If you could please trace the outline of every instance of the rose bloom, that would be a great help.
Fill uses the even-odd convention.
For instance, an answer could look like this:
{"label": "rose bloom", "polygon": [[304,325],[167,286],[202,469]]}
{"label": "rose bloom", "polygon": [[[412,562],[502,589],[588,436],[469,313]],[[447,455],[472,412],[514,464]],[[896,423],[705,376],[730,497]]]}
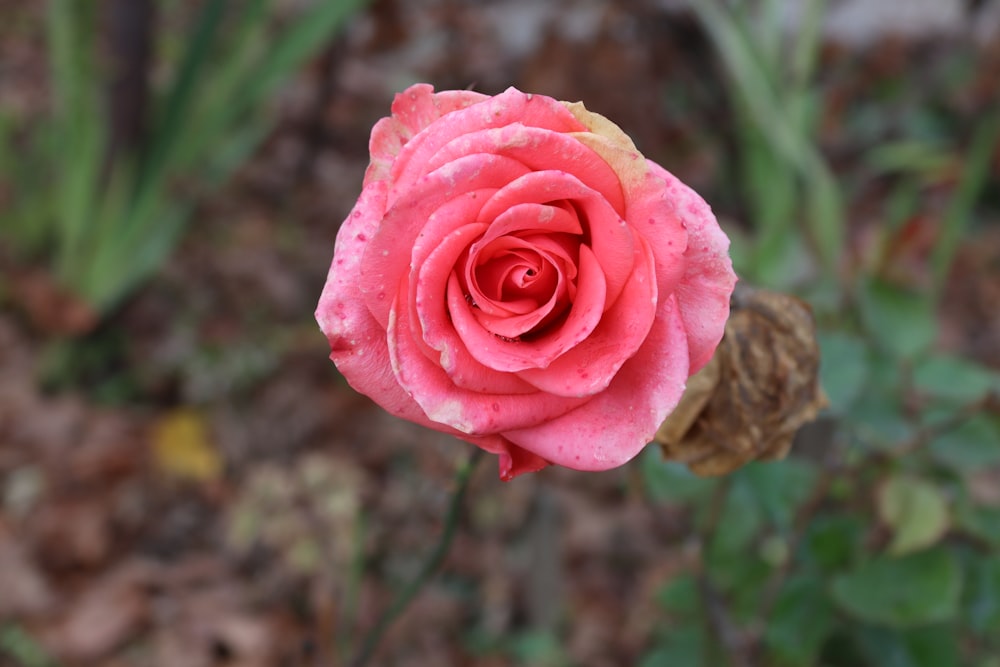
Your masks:
{"label": "rose bloom", "polygon": [[736,278],[727,251],[729,243],[705,201],[660,166],[644,158],[618,126],[581,105],[510,89],[494,97],[468,91],[434,92],[430,85],[416,84],[394,98],[391,115],[375,124],[370,139],[371,159],[358,202],[338,232],[331,269],[315,315],[332,348],[331,358],[351,385],[395,415],[456,436],[499,456],[500,477],[506,479],[553,464],[580,470],[604,470],[619,466],[637,455],[681,398],[687,378],[709,361],[722,335]]}

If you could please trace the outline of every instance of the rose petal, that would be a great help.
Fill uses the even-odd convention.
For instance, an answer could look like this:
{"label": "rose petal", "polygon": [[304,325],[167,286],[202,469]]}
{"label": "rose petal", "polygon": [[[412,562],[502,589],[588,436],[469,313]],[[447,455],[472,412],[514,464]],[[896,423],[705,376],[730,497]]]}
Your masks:
{"label": "rose petal", "polygon": [[364,185],[376,180],[384,180],[388,177],[393,163],[404,145],[412,136],[443,115],[485,100],[488,96],[469,91],[446,91],[434,94],[432,86],[425,84],[416,84],[395,96],[392,108],[392,116],[383,118],[374,125],[369,144],[371,161],[365,175]]}
{"label": "rose petal", "polygon": [[650,162],[652,171],[667,184],[663,196],[672,202],[678,215],[686,228],[688,239],[684,255],[684,274],[675,291],[688,338],[691,372],[697,372],[709,361],[722,337],[730,309],[730,298],[737,280],[728,252],[729,240],[719,226],[708,204],[696,193],[660,166]]}
{"label": "rose petal", "polygon": [[485,367],[471,356],[455,332],[446,309],[446,287],[457,259],[474,239],[478,237],[487,226],[482,223],[472,223],[456,230],[440,241],[437,249],[420,264],[415,279],[410,280],[408,301],[411,306],[411,323],[418,325],[413,332],[414,343],[424,350],[424,354],[437,363],[458,387],[480,392],[511,393],[534,393],[534,387],[513,375]]}
{"label": "rose petal", "polygon": [[563,396],[581,396],[592,395],[603,390],[612,382],[619,370],[639,349],[646,339],[654,322],[658,296],[652,252],[645,240],[640,239],[636,247],[635,270],[615,304],[606,311],[592,333],[545,368],[520,370],[517,375],[542,391]]}
{"label": "rose petal", "polygon": [[[552,265],[553,259],[546,253],[540,252],[523,240],[513,237],[503,237],[480,253],[464,260],[467,265],[463,283],[464,290],[470,296],[478,311],[497,321],[510,317],[517,317],[530,314],[556,297],[555,288],[560,281],[558,276],[559,268]],[[492,255],[488,260],[483,255]]]}
{"label": "rose petal", "polygon": [[552,463],[579,470],[606,470],[622,465],[631,459],[651,441],[658,427],[680,399],[689,370],[686,336],[675,298],[671,296],[664,300],[657,312],[657,320],[638,353],[623,366],[606,390],[596,395],[584,405],[559,417],[525,429],[504,431],[503,435],[513,443],[537,454]]}
{"label": "rose petal", "polygon": [[379,120],[373,127],[369,141],[370,163],[364,174],[363,186],[368,186],[371,182],[388,180],[392,164],[404,145],[412,135],[398,119],[391,117],[387,117]]}
{"label": "rose petal", "polygon": [[486,204],[492,202],[499,190],[495,190],[481,204],[477,220],[490,223],[490,227],[481,244],[487,243],[502,236],[521,233],[568,234],[579,236],[584,232],[577,216],[561,206],[533,202],[515,203],[497,214],[494,206],[484,214],[482,210]]}
{"label": "rose petal", "polygon": [[437,249],[442,239],[461,227],[473,222],[481,222],[479,212],[483,205],[496,191],[495,187],[470,191],[445,202],[429,215],[414,241],[410,262],[413,267],[419,267],[426,261],[427,257]]}
{"label": "rose petal", "polygon": [[619,126],[600,114],[587,110],[582,102],[564,103],[573,116],[586,127],[587,132],[575,133],[573,137],[599,154],[611,167],[619,177],[623,190],[627,191],[641,183],[648,168],[645,160],[630,138]]}
{"label": "rose petal", "polygon": [[471,91],[459,90],[452,90],[435,93],[433,88],[430,84],[417,83],[395,96],[391,107],[392,117],[396,118],[412,137],[443,116],[490,99],[487,95]]}
{"label": "rose petal", "polygon": [[[527,203],[547,203],[564,200],[571,203],[581,220],[584,240],[589,236],[589,243],[604,275],[607,305],[614,303],[632,270],[633,252],[632,232],[604,197],[584,184],[572,174],[556,171],[538,171],[528,173],[497,190],[480,210],[480,219],[490,220],[515,205]],[[483,242],[491,241],[495,233],[492,228],[484,237]]]}
{"label": "rose petal", "polygon": [[499,187],[524,174],[526,168],[516,161],[501,156],[473,155],[459,159],[427,175],[410,191],[386,212],[364,251],[360,282],[361,292],[370,311],[383,326],[388,326],[389,307],[402,279],[410,269],[410,259],[416,240],[433,212],[449,201],[476,190]]}
{"label": "rose petal", "polygon": [[457,137],[492,127],[503,127],[514,123],[551,130],[558,133],[579,131],[584,128],[579,122],[562,104],[546,96],[524,94],[512,87],[503,93],[449,114],[446,122],[439,122],[426,126],[402,147],[392,166],[390,174],[393,185],[389,193],[390,205],[399,196],[410,188],[427,170],[428,160],[446,144]]}
{"label": "rose petal", "polygon": [[386,183],[378,182],[364,189],[354,208],[342,224],[336,238],[334,256],[316,313],[317,320],[321,329],[327,336],[334,351],[332,358],[337,361],[338,357],[349,358],[355,354],[355,350],[371,340],[384,337],[384,330],[371,315],[362,300],[358,299],[358,278],[362,257],[368,241],[376,232],[378,225],[377,211],[383,205],[388,187]]}
{"label": "rose petal", "polygon": [[[522,240],[537,252],[539,264],[536,274],[531,280],[535,281],[526,289],[520,292],[526,296],[534,294],[536,298],[522,298],[517,300],[477,302],[473,314],[485,329],[500,336],[513,339],[541,328],[560,316],[575,298],[576,288],[574,281],[577,271],[574,261],[565,248],[552,237],[533,236]],[[473,293],[474,302],[483,297],[480,289]],[[495,272],[499,267],[490,266]]]}
{"label": "rose petal", "polygon": [[364,246],[379,222],[369,212],[378,209],[385,197],[388,186],[384,183],[375,183],[363,190],[355,207],[341,226],[337,236],[333,261],[316,312],[316,317],[331,346],[331,358],[348,383],[358,391],[373,398],[390,413],[425,425],[433,424],[418,405],[400,386],[392,371],[384,328],[378,323],[358,297],[358,273]]}
{"label": "rose petal", "polygon": [[509,481],[522,474],[538,471],[548,466],[549,462],[539,456],[516,445],[500,435],[484,436],[471,436],[459,435],[460,438],[476,445],[488,452],[498,455],[499,478],[503,481]]}
{"label": "rose petal", "polygon": [[500,371],[514,372],[534,368],[545,368],[561,355],[587,338],[601,320],[605,301],[605,283],[603,273],[592,251],[581,245],[576,298],[565,320],[552,332],[534,340],[505,341],[485,330],[473,314],[471,305],[466,302],[459,280],[453,276],[450,280],[447,294],[449,311],[456,331],[472,357],[487,367]]}
{"label": "rose petal", "polygon": [[469,435],[489,435],[550,420],[582,404],[583,400],[546,395],[542,393],[518,394],[480,393],[456,386],[441,367],[425,357],[414,341],[412,332],[419,329],[410,322],[408,308],[396,301],[387,332],[390,357],[397,381],[413,398],[432,421],[451,427]]}
{"label": "rose petal", "polygon": [[576,134],[565,134],[516,122],[504,127],[485,129],[460,136],[445,145],[426,162],[426,169],[431,170],[468,154],[483,153],[502,155],[518,160],[534,171],[562,171],[574,176],[587,187],[599,193],[620,216],[624,215],[624,197],[619,177],[608,163],[598,154],[576,139]]}
{"label": "rose petal", "polygon": [[560,309],[565,308],[567,299],[565,297],[566,290],[561,275],[559,289],[553,290],[549,299],[545,302],[540,304],[533,310],[520,314],[501,316],[494,316],[484,313],[480,310],[473,312],[476,318],[484,329],[500,337],[514,340],[529,334],[534,330],[542,328],[544,324],[553,321],[560,313]]}

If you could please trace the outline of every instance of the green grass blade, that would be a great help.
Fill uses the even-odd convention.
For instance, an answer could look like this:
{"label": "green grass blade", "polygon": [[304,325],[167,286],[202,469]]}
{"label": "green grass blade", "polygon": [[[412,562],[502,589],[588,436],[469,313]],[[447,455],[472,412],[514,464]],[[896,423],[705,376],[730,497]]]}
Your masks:
{"label": "green grass blade", "polygon": [[808,0],[798,30],[798,35],[791,58],[791,80],[793,87],[800,91],[808,89],[815,69],[821,43],[823,22],[826,8],[825,0]]}
{"label": "green grass blade", "polygon": [[[775,155],[783,160],[802,180],[805,191],[804,205],[809,231],[818,254],[828,275],[833,276],[843,237],[842,200],[837,185],[811,137],[811,94],[805,82],[800,91],[785,83],[787,79],[780,70],[784,65],[780,62],[769,63],[761,48],[755,45],[745,25],[749,19],[738,16],[715,0],[690,4],[713,42],[730,79],[738,107],[743,107],[751,124],[759,132]],[[806,54],[818,48],[818,36],[800,36],[800,47]],[[769,227],[766,234],[775,234],[775,230]]]}
{"label": "green grass blade", "polygon": [[214,53],[210,75],[211,88],[197,99],[184,133],[178,138],[177,165],[181,168],[203,163],[206,155],[210,157],[216,153],[213,146],[217,144],[219,136],[225,134],[225,128],[232,126],[234,115],[232,107],[244,80],[257,69],[257,61],[263,58],[268,48],[267,30],[270,23],[272,0],[253,0],[237,14],[238,22],[223,35],[227,38]]}
{"label": "green grass blade", "polygon": [[59,167],[53,179],[55,188],[53,194],[58,247],[55,270],[67,285],[74,285],[79,266],[85,261],[88,228],[92,224],[106,131],[94,88],[97,69],[94,61],[93,36],[96,32],[96,4],[90,0],[49,0],[47,17],[48,50],[56,103],[54,126],[61,152],[57,163]]}
{"label": "green grass blade", "polygon": [[310,55],[323,44],[326,39],[364,4],[365,0],[324,0],[317,4],[311,12],[299,18],[293,26],[285,32],[268,54],[261,67],[253,76],[245,89],[242,104],[255,104],[270,92]]}
{"label": "green grass blade", "polygon": [[325,0],[294,20],[256,61],[243,68],[239,80],[225,100],[192,137],[196,145],[203,145],[224,128],[232,125],[248,114],[260,113],[263,102],[303,61],[317,50],[352,15],[365,4],[366,0]]}
{"label": "green grass blade", "polygon": [[991,159],[1000,141],[1000,114],[993,114],[980,122],[973,135],[970,149],[964,161],[964,167],[960,181],[943,219],[940,238],[934,248],[931,258],[931,265],[935,289],[938,295],[942,291],[955,254],[972,221],[972,210],[989,178]]}
{"label": "green grass blade", "polygon": [[[762,62],[766,63],[770,71],[777,71],[782,61],[782,51],[784,43],[781,16],[783,12],[785,3],[783,0],[763,0],[756,21],[756,29],[752,42],[756,44],[762,56]],[[744,13],[744,23],[749,25],[753,19]],[[748,3],[740,3],[740,7],[746,8]]]}
{"label": "green grass blade", "polygon": [[147,190],[159,190],[163,185],[163,181],[180,134],[184,129],[185,119],[194,101],[198,82],[209,59],[210,50],[224,15],[226,0],[208,0],[198,18],[195,33],[183,57],[171,89],[166,99],[164,111],[155,129],[154,139],[139,169],[135,186],[135,200],[142,198]]}

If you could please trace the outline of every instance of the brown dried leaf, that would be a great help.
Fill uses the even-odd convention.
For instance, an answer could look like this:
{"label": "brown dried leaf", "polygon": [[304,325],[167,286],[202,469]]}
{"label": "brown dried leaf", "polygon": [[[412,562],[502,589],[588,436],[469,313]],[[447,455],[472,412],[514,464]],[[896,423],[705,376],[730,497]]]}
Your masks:
{"label": "brown dried leaf", "polygon": [[88,304],[79,297],[60,285],[47,273],[40,271],[17,271],[12,274],[10,281],[10,290],[12,298],[28,315],[33,324],[43,331],[68,336],[80,336],[92,331],[99,321],[100,315]]}
{"label": "brown dried leaf", "polygon": [[815,417],[826,401],[818,382],[819,352],[811,310],[806,303],[792,296],[740,286],[734,294],[732,313],[727,323],[724,337],[710,363],[692,378],[679,406],[660,427],[655,439],[661,444],[665,457],[685,463],[698,475],[719,475],[729,473],[751,461],[784,458],[798,428]]}
{"label": "brown dried leaf", "polygon": [[76,494],[63,497],[50,501],[40,506],[25,526],[25,536],[36,558],[49,569],[69,570],[77,568],[95,568],[101,566],[110,558],[114,540],[112,520],[105,496]]}
{"label": "brown dried leaf", "polygon": [[89,589],[69,606],[69,612],[62,622],[47,634],[45,644],[58,655],[68,661],[86,661],[95,660],[105,656],[132,638],[149,620],[150,602],[147,590],[158,579],[158,568],[151,563],[135,560],[126,562],[102,578],[94,581]]}
{"label": "brown dried leaf", "polygon": [[15,616],[25,617],[46,612],[50,609],[55,601],[53,590],[40,569],[31,560],[29,555],[4,523],[0,519],[0,592],[0,618]]}

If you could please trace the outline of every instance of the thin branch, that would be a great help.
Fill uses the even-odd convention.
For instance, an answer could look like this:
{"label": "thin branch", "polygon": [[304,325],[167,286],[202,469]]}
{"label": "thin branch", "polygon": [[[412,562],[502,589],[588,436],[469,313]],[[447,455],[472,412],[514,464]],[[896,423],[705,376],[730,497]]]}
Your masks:
{"label": "thin branch", "polygon": [[368,663],[389,627],[405,610],[421,590],[432,578],[443,562],[449,550],[454,537],[464,498],[473,472],[483,453],[481,449],[475,447],[468,461],[456,472],[455,487],[445,519],[445,524],[438,542],[413,580],[401,590],[392,604],[381,616],[375,626],[369,631],[355,657],[350,664],[354,667],[363,667]]}
{"label": "thin branch", "polygon": [[[731,667],[751,667],[747,655],[745,638],[732,621],[727,608],[727,602],[711,581],[707,569],[701,568],[695,576],[704,610],[709,633],[724,650]],[[732,483],[731,477],[724,477],[716,486],[709,504],[708,515],[699,533],[699,540],[703,556],[717,531],[725,510],[725,506]]]}
{"label": "thin branch", "polygon": [[711,632],[722,646],[729,661],[730,667],[751,667],[746,644],[745,637],[735,625],[729,615],[726,602],[718,590],[713,586],[705,572],[700,572],[697,578],[698,587],[703,604],[705,608],[707,621]]}
{"label": "thin branch", "polygon": [[834,480],[838,477],[841,467],[839,462],[831,462],[823,471],[822,476],[807,499],[803,502],[796,514],[787,541],[788,556],[785,561],[775,568],[763,586],[758,601],[757,610],[753,617],[755,625],[750,634],[752,647],[755,653],[760,649],[759,644],[777,602],[779,594],[788,579],[793,572],[796,565],[794,555],[798,550],[812,519],[820,509]]}

